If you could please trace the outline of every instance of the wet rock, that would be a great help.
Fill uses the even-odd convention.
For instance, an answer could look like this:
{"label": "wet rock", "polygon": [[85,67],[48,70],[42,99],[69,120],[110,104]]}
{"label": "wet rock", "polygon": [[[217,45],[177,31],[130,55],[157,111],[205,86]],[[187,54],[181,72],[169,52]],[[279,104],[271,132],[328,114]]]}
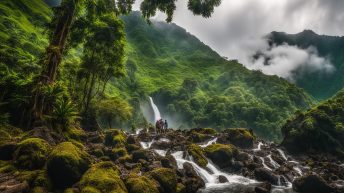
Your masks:
{"label": "wet rock", "polygon": [[161,187],[163,192],[166,193],[172,192],[176,192],[177,184],[177,177],[175,172],[174,171],[174,170],[167,168],[158,168],[148,172],[148,175],[159,183]]}
{"label": "wet rock", "polygon": [[127,144],[137,144],[136,138],[132,135],[129,135],[127,139]]}
{"label": "wet rock", "polygon": [[168,168],[177,169],[177,163],[175,159],[172,155],[169,155],[165,156],[165,157],[161,159],[161,162],[162,166]]}
{"label": "wet rock", "polygon": [[187,148],[188,152],[192,157],[195,162],[200,166],[204,168],[207,166],[208,162],[204,154],[205,154],[204,150],[198,145],[194,144],[190,144]]}
{"label": "wet rock", "polygon": [[203,180],[199,176],[190,163],[185,162],[183,165],[183,168],[184,176],[182,181],[186,188],[186,192],[191,193],[197,192],[199,189],[205,187],[205,184]]}
{"label": "wet rock", "polygon": [[277,185],[278,185],[278,179],[280,178],[271,171],[265,168],[258,168],[254,170],[254,174],[256,179],[260,181],[266,181],[272,184]]}
{"label": "wet rock", "polygon": [[142,159],[148,161],[148,151],[144,150],[136,150],[132,152],[132,159],[134,162],[138,162],[138,160]]}
{"label": "wet rock", "polygon": [[238,152],[235,146],[228,144],[230,145],[218,144],[214,144],[205,148],[206,155],[218,166],[221,168],[229,167],[231,165],[231,161],[232,159]]}
{"label": "wet rock", "polygon": [[221,175],[220,174],[218,178],[219,182],[220,183],[224,183],[228,182],[228,180],[225,176]]}
{"label": "wet rock", "polygon": [[163,141],[154,141],[156,142],[152,143],[151,148],[156,149],[164,150],[168,149],[172,147],[172,143],[171,142]]}
{"label": "wet rock", "polygon": [[317,174],[311,173],[309,174],[308,174],[299,178],[295,179],[293,183],[293,189],[298,192],[303,193],[317,192],[318,193],[326,193],[333,192],[334,190],[334,188],[332,187],[320,176]]}

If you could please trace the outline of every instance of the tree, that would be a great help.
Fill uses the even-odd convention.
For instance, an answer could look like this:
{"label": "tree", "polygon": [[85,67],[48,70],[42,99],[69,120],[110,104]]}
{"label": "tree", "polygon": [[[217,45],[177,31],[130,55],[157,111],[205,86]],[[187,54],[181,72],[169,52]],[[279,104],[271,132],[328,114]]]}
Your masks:
{"label": "tree", "polygon": [[106,119],[109,128],[112,128],[112,122],[114,121],[118,124],[122,123],[130,119],[132,115],[132,109],[130,105],[125,101],[122,100],[118,98],[108,98],[110,99],[105,99],[101,101],[97,104],[97,112],[98,116],[103,117]]}
{"label": "tree", "polygon": [[[36,89],[33,94],[33,103],[32,107],[33,121],[42,120],[43,114],[51,114],[51,104],[46,103],[44,94],[42,92],[42,88],[46,85],[54,83],[56,79],[57,72],[63,56],[70,35],[70,31],[77,16],[81,13],[86,13],[89,17],[90,21],[94,21],[94,19],[106,13],[112,12],[117,16],[121,14],[125,14],[130,13],[134,0],[62,0],[61,6],[56,9],[54,15],[52,22],[53,33],[51,34],[50,43],[46,51],[45,57],[42,62],[43,66],[41,75],[38,77]],[[155,15],[157,10],[159,10],[167,14],[167,22],[173,21],[172,20],[173,13],[176,8],[175,4],[176,0],[144,0],[141,4],[141,10],[144,17],[148,20],[150,17]],[[194,14],[201,15],[208,18],[214,10],[214,7],[220,4],[221,0],[189,0],[188,7]],[[108,75],[112,74],[111,72],[116,69],[107,69],[111,71]],[[80,36],[85,35],[81,32]]]}

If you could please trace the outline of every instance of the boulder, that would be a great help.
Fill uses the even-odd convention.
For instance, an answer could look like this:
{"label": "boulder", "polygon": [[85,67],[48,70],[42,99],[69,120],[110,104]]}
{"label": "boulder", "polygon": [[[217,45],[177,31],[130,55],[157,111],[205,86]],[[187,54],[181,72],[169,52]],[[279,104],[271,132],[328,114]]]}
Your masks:
{"label": "boulder", "polygon": [[104,142],[106,146],[113,146],[111,147],[120,146],[124,146],[126,143],[126,134],[122,131],[118,129],[111,129],[106,131],[105,132],[105,142]]}
{"label": "boulder", "polygon": [[229,145],[219,144],[215,144],[207,146],[205,149],[204,149],[206,153],[207,157],[209,157],[213,163],[214,162],[218,167],[223,168],[227,167],[231,165],[232,159],[236,154],[237,156],[238,151],[235,146],[228,144]]}
{"label": "boulder", "polygon": [[204,168],[207,166],[208,162],[204,154],[205,154],[204,150],[199,146],[195,144],[190,144],[187,148],[188,152],[192,157],[195,162],[200,166]]}
{"label": "boulder", "polygon": [[158,168],[153,170],[150,172],[148,172],[148,175],[159,183],[164,193],[172,193],[176,192],[177,184],[177,177],[175,172],[174,171],[174,170],[167,168]]}
{"label": "boulder", "polygon": [[121,179],[120,177],[120,173],[116,166],[113,163],[109,162],[101,162],[96,164],[95,164],[89,169],[87,171],[82,177],[79,183],[80,188],[82,193],[83,192],[91,192],[89,193],[98,192],[105,192],[122,193],[126,193],[128,192],[124,183]]}
{"label": "boulder", "polygon": [[17,145],[14,155],[15,165],[21,168],[28,169],[37,169],[42,167],[45,163],[50,150],[50,146],[45,140],[38,138],[29,138],[22,141]]}
{"label": "boulder", "polygon": [[190,163],[186,162],[183,165],[183,170],[184,174],[183,183],[185,186],[186,192],[189,193],[197,192],[199,189],[205,187],[205,184],[201,177],[199,177],[199,176]]}
{"label": "boulder", "polygon": [[279,176],[276,175],[271,171],[265,168],[258,168],[254,170],[254,174],[256,179],[260,181],[266,181],[272,184],[277,185],[278,185],[278,182]]}
{"label": "boulder", "polygon": [[129,135],[126,141],[128,145],[129,144],[137,144],[137,143],[136,139],[134,135]]}
{"label": "boulder", "polygon": [[255,138],[251,130],[244,128],[238,128],[234,129],[225,129],[223,132],[223,133],[225,137],[220,139],[220,141],[224,139],[226,143],[229,143],[241,148],[245,148],[245,149],[249,148],[253,148],[253,146]]}
{"label": "boulder", "polygon": [[192,142],[197,143],[201,143],[206,141],[214,137],[212,136],[216,134],[216,131],[214,129],[206,128],[196,128],[194,129],[190,129],[192,130],[188,131],[188,135]]}
{"label": "boulder", "polygon": [[48,175],[52,181],[53,185],[57,188],[65,188],[72,185],[80,179],[83,174],[89,167],[90,162],[89,155],[83,150],[70,142],[64,142],[59,144],[54,148],[49,157],[47,164],[47,169]]}
{"label": "boulder", "polygon": [[156,142],[152,143],[151,148],[156,149],[164,150],[168,149],[172,147],[172,143],[171,142],[163,141],[154,141]]}
{"label": "boulder", "polygon": [[228,180],[225,176],[221,175],[220,174],[218,178],[219,182],[220,183],[224,183],[228,182]]}
{"label": "boulder", "polygon": [[159,193],[158,186],[157,182],[145,176],[131,175],[130,174],[129,178],[125,181],[128,192],[133,193]]}
{"label": "boulder", "polygon": [[132,152],[132,159],[134,162],[138,162],[138,160],[142,159],[148,161],[149,155],[148,156],[149,152],[147,150],[143,150],[144,149],[140,150],[136,150]]}
{"label": "boulder", "polygon": [[334,189],[320,176],[316,174],[312,173],[308,174],[299,178],[296,178],[293,183],[293,189],[298,192],[303,193],[317,192],[318,193],[325,193],[334,192]]}

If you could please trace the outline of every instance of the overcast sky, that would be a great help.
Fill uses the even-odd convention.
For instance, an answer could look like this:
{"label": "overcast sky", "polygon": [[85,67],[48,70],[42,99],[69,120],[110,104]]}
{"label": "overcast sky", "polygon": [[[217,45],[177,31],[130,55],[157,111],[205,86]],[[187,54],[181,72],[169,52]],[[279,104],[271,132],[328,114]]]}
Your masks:
{"label": "overcast sky", "polygon": [[[194,16],[191,12],[187,10],[187,0],[177,0],[177,9],[174,15],[173,22],[184,28],[192,34],[196,36],[203,42],[211,47],[221,55],[233,59],[238,59],[245,65],[250,68],[260,68],[256,61],[250,60],[249,56],[258,50],[263,52],[268,50],[266,43],[260,38],[272,31],[281,31],[289,33],[297,33],[309,28],[319,34],[344,36],[344,0],[222,0],[222,4],[216,8],[214,13],[211,18],[206,19],[199,16]],[[321,65],[326,72],[331,72],[328,60],[324,58],[318,58],[315,50],[302,50],[308,54],[309,61],[323,61],[323,64],[316,64],[318,68]],[[269,69],[260,69],[267,74],[276,74],[286,78],[292,79],[292,77],[287,77],[277,71],[275,66],[273,72]],[[287,50],[289,54],[295,53],[295,48],[282,47],[276,49],[279,51]],[[292,66],[297,67],[304,64],[302,62],[307,63],[307,59],[303,60],[298,60]],[[157,19],[164,19],[164,14],[158,14]],[[137,1],[133,9],[138,9],[140,1]],[[284,61],[284,65],[289,62]],[[281,65],[274,63],[272,65]],[[294,68],[289,70],[295,70]]]}

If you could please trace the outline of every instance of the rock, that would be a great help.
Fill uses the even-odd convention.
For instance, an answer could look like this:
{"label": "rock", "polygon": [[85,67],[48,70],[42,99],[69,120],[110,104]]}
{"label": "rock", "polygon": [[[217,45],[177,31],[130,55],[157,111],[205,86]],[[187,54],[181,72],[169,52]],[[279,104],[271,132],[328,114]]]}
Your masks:
{"label": "rock", "polygon": [[132,152],[132,159],[135,163],[136,162],[141,159],[148,161],[148,152],[145,150],[136,150]]}
{"label": "rock", "polygon": [[201,143],[206,141],[212,138],[214,137],[212,136],[216,134],[216,131],[214,129],[208,128],[196,128],[188,131],[188,135],[192,142],[197,143]]}
{"label": "rock", "polygon": [[163,192],[168,193],[172,192],[170,193],[176,192],[177,184],[177,177],[175,172],[174,171],[174,170],[167,168],[157,168],[150,172],[148,172],[148,175],[158,182],[160,185],[163,191]]}
{"label": "rock", "polygon": [[163,141],[154,141],[156,142],[152,143],[151,148],[156,149],[164,150],[168,149],[172,147],[172,143],[171,142]]}
{"label": "rock", "polygon": [[253,134],[249,129],[243,128],[238,128],[234,129],[226,129],[222,132],[225,136],[225,138],[221,137],[220,140],[220,141],[224,140],[227,144],[228,143],[232,144],[238,147],[247,149],[249,148],[253,148],[253,146],[255,138]]}
{"label": "rock", "polygon": [[64,142],[59,144],[54,148],[49,157],[47,164],[47,169],[48,175],[52,181],[52,182],[56,188],[65,188],[72,185],[80,179],[82,175],[89,167],[90,162],[89,155],[83,150],[76,146],[70,142]]}
{"label": "rock", "polygon": [[218,178],[219,182],[220,183],[224,183],[228,182],[228,180],[225,176],[221,175],[220,174]]}
{"label": "rock", "polygon": [[116,166],[113,163],[109,162],[101,162],[92,166],[82,177],[79,183],[80,188],[82,193],[83,192],[107,192],[126,193],[128,192],[124,183],[121,179],[120,177],[120,173]]}
{"label": "rock", "polygon": [[187,150],[189,154],[190,154],[196,163],[200,166],[204,168],[207,166],[208,162],[204,154],[205,154],[204,150],[199,146],[195,144],[192,144],[187,147]]}
{"label": "rock", "polygon": [[145,176],[132,175],[124,182],[126,182],[126,186],[128,190],[128,192],[133,193],[159,193],[158,186],[157,182]]}
{"label": "rock", "polygon": [[142,149],[141,148],[141,147],[137,145],[133,144],[128,144],[127,147],[127,151],[130,153],[136,150]]}
{"label": "rock", "polygon": [[118,146],[122,146],[126,144],[126,136],[124,132],[120,130],[116,129],[105,130],[105,145],[107,146],[111,146],[113,147]]}
{"label": "rock", "polygon": [[11,160],[13,159],[13,155],[15,151],[17,145],[15,144],[17,143],[11,142],[6,142],[8,143],[4,143],[0,145],[0,160]]}
{"label": "rock", "polygon": [[235,146],[228,144],[230,145],[218,144],[215,144],[208,146],[204,149],[206,153],[207,157],[209,157],[215,164],[221,168],[223,168],[227,167],[231,165],[232,158],[238,153],[238,151]]}
{"label": "rock", "polygon": [[293,189],[298,192],[303,193],[317,192],[318,193],[326,193],[333,192],[334,190],[322,177],[316,174],[312,173],[308,174],[299,178],[296,178],[293,183]]}
{"label": "rock", "polygon": [[197,192],[199,189],[205,187],[205,184],[203,180],[199,176],[190,163],[186,162],[183,165],[183,170],[184,174],[183,183],[184,184],[186,188],[186,192],[189,193]]}
{"label": "rock", "polygon": [[58,133],[55,131],[46,127],[35,127],[35,128],[26,133],[26,134],[23,138],[23,139],[34,138],[38,138],[43,139],[47,142],[52,145],[54,145],[61,142],[65,140],[65,138],[62,134]]}
{"label": "rock", "polygon": [[14,155],[15,165],[19,167],[19,168],[30,169],[38,169],[42,167],[45,163],[47,158],[47,156],[50,150],[50,146],[45,140],[38,138],[29,138],[22,141],[17,145]]}
{"label": "rock", "polygon": [[110,157],[112,160],[116,160],[122,157],[127,156],[128,156],[128,153],[126,149],[122,147],[118,148],[113,148],[111,152],[112,152],[110,156]]}
{"label": "rock", "polygon": [[129,144],[137,144],[136,138],[132,135],[129,135],[126,141],[128,145]]}
{"label": "rock", "polygon": [[177,187],[176,193],[187,193],[189,192],[186,192],[186,188],[185,185],[181,184],[183,183],[179,183],[178,182]]}
{"label": "rock", "polygon": [[255,193],[270,193],[270,191],[262,187],[255,187]]}
{"label": "rock", "polygon": [[270,184],[278,185],[278,178],[280,178],[271,171],[265,168],[258,168],[254,170],[254,174],[256,179],[260,181],[266,181],[272,183]]}
{"label": "rock", "polygon": [[161,163],[162,167],[170,168],[173,169],[177,169],[177,163],[175,159],[172,155],[169,155],[165,156],[165,157],[161,159]]}

